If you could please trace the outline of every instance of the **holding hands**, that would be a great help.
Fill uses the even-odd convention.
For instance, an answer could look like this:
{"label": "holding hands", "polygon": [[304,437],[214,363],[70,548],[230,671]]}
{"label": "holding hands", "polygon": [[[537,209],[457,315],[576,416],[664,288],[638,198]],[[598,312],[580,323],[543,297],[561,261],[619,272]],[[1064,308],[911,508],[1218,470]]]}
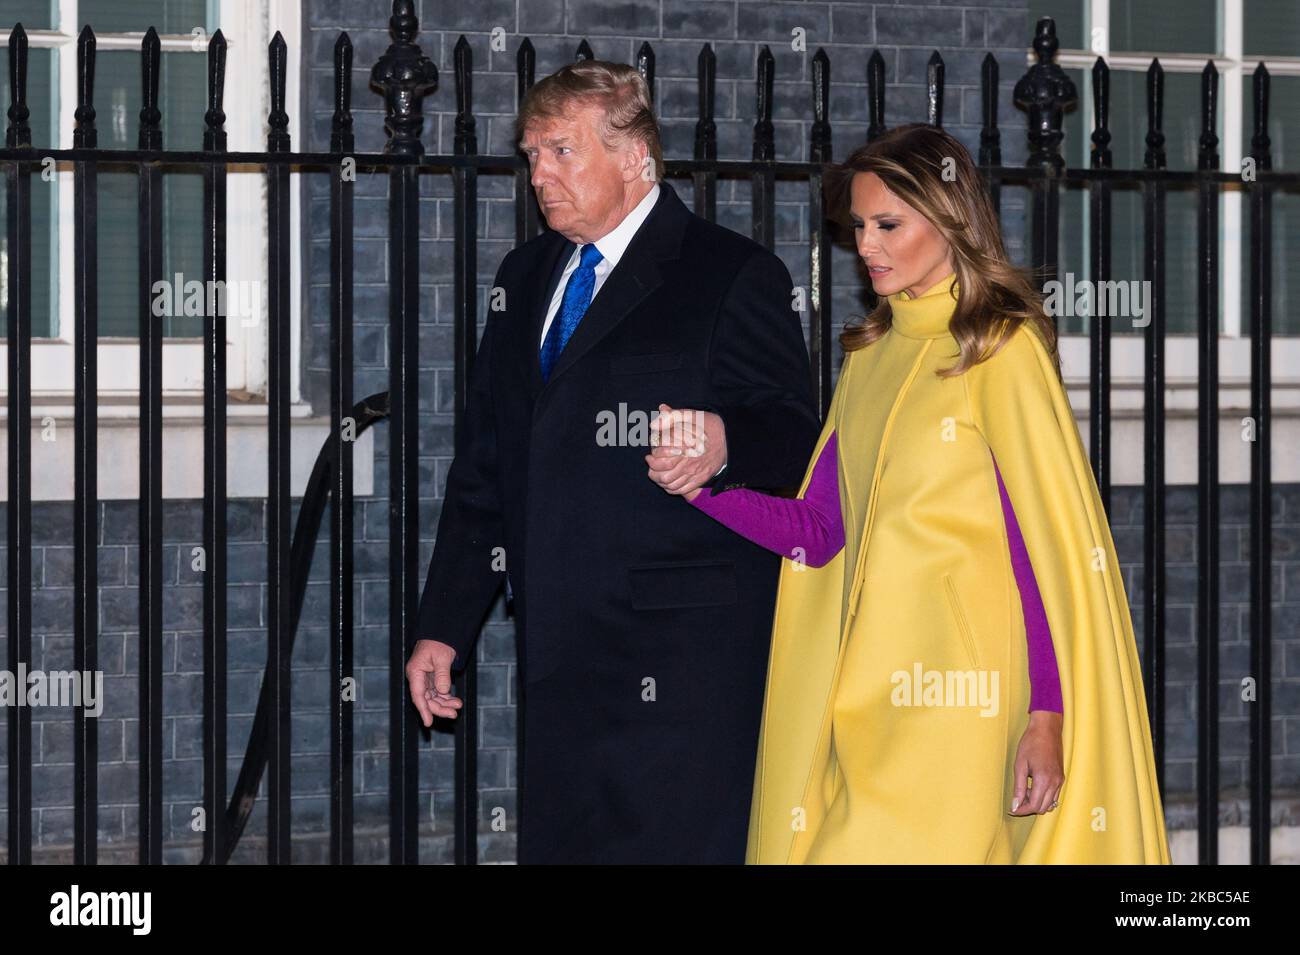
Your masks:
{"label": "holding hands", "polygon": [[661,402],[658,417],[650,424],[652,452],[645,456],[649,477],[668,493],[683,496],[690,502],[699,492],[701,487],[713,478],[726,463],[727,453],[724,424],[720,416],[711,412],[687,409],[674,409]]}

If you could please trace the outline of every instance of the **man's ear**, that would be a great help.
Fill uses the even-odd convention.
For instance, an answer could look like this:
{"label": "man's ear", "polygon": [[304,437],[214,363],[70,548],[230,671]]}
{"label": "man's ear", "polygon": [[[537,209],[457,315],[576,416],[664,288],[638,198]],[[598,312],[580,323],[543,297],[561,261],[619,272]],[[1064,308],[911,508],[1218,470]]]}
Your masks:
{"label": "man's ear", "polygon": [[654,175],[653,160],[650,156],[647,145],[642,140],[633,140],[623,152],[623,159],[620,171],[625,182],[630,182],[646,177],[645,170],[649,169],[649,181],[654,181],[658,178]]}

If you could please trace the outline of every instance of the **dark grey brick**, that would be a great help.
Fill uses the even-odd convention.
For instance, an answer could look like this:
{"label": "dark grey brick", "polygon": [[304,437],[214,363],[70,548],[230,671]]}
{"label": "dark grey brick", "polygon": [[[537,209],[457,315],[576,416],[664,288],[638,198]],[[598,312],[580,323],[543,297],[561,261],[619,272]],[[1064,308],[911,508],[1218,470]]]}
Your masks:
{"label": "dark grey brick", "polygon": [[[568,0],[566,7],[566,28],[573,37],[608,35],[652,36],[658,33],[660,12],[657,0],[620,0],[612,3],[607,0]],[[600,57],[609,55],[596,48],[596,55]]]}
{"label": "dark grey brick", "polygon": [[[525,35],[562,32],[564,28],[564,0],[528,0],[528,2],[518,4],[518,29]],[[512,43],[507,46],[512,55],[517,49],[517,43]]]}
{"label": "dark grey brick", "polygon": [[928,49],[949,46],[961,46],[963,39],[963,21],[961,11],[930,8],[900,7],[889,8],[877,7],[875,12],[876,32],[876,43],[881,45],[922,46]]}

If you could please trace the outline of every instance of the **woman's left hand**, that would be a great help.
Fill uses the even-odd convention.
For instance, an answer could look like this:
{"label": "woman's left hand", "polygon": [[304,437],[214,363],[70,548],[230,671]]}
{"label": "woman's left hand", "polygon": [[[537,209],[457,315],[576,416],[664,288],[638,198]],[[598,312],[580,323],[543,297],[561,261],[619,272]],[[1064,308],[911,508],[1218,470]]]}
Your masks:
{"label": "woman's left hand", "polygon": [[[1015,787],[1010,813],[1019,816],[1044,813],[1055,809],[1059,793],[1064,781],[1062,746],[1063,714],[1054,711],[1036,710],[1030,713],[1029,724],[1021,738],[1014,763]],[[1032,789],[1028,784],[1032,776]]]}

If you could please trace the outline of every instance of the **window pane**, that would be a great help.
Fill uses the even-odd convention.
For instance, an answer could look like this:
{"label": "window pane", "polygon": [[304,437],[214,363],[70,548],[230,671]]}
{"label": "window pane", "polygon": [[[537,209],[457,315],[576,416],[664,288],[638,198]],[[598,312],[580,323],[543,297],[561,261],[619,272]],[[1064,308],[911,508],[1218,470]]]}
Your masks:
{"label": "window pane", "polygon": [[54,12],[55,0],[6,0],[0,9],[0,26],[6,37],[17,23],[21,23],[28,32],[34,29],[53,29],[55,25],[54,20]]}
{"label": "window pane", "polygon": [[1111,0],[1111,50],[1117,52],[1131,51],[1215,54],[1219,52],[1217,21],[1217,0]]}
{"label": "window pane", "polygon": [[1247,59],[1269,56],[1300,56],[1300,3],[1295,0],[1245,0],[1245,10],[1244,47]]}
{"label": "window pane", "polygon": [[[1077,185],[1063,184],[1060,193],[1058,236],[1058,275],[1063,283],[1068,274],[1073,274],[1075,281],[1081,281],[1090,278],[1087,256],[1087,192]],[[1087,85],[1091,82],[1090,73],[1080,69],[1065,69],[1066,73],[1074,83],[1078,97],[1077,106],[1064,115],[1062,153],[1068,167],[1077,168],[1090,166],[1090,140],[1092,117]],[[1062,315],[1058,319],[1058,331],[1063,334],[1082,334],[1088,330],[1087,320],[1083,317]]]}
{"label": "window pane", "polygon": [[[1165,261],[1166,328],[1171,333],[1190,333],[1196,329],[1196,191],[1171,187],[1166,190]],[[1196,168],[1199,133],[1199,74],[1165,73],[1163,121],[1167,169],[1191,170]],[[1146,73],[1113,70],[1111,120],[1114,168],[1143,168],[1146,146]],[[1117,280],[1143,281],[1144,220],[1142,191],[1135,187],[1117,187],[1113,193],[1112,277]],[[1116,325],[1115,332],[1136,331]]]}
{"label": "window pane", "polygon": [[[57,190],[41,178],[40,168],[36,167],[30,174],[31,210],[31,333],[34,338],[51,337],[57,301],[53,264],[56,260],[54,244],[56,237],[53,225],[57,217]],[[50,48],[29,48],[27,92],[33,147],[52,147],[53,118],[57,109],[56,86],[53,81],[58,61],[58,53]],[[0,181],[0,228],[0,336],[7,334],[9,294],[7,273],[9,260],[6,176]],[[8,48],[0,52],[0,69],[4,73],[0,85],[6,110],[11,97],[8,75]]]}
{"label": "window pane", "polygon": [[[100,335],[137,337],[139,333],[138,244],[139,177],[132,171],[101,169],[99,180],[98,236],[99,246],[99,313]],[[200,173],[168,170],[163,173],[163,278],[170,282],[179,271],[183,281],[202,280],[202,181]],[[162,53],[159,89],[164,149],[201,149],[206,82],[206,56],[183,52]],[[136,148],[139,128],[140,55],[132,51],[101,51],[97,57],[96,96],[100,146],[104,148]],[[201,336],[203,328],[202,316],[167,316],[162,319],[165,336]]]}
{"label": "window pane", "polygon": [[95,33],[114,32],[145,32],[151,25],[162,34],[187,34],[197,27],[209,30],[206,0],[94,0],[93,5],[83,0],[79,12],[79,20],[90,24]]}
{"label": "window pane", "polygon": [[[1275,334],[1300,335],[1300,189],[1274,190],[1272,206],[1272,327]],[[1300,166],[1300,76],[1273,76],[1270,83],[1270,112],[1268,125],[1273,169],[1292,171]],[[1249,198],[1243,201],[1242,239],[1242,333],[1249,329],[1250,234],[1251,226]],[[1253,78],[1247,78],[1243,88],[1243,152],[1249,154],[1254,118],[1252,97]]]}
{"label": "window pane", "polygon": [[1056,33],[1062,49],[1089,49],[1089,44],[1085,42],[1084,29],[1084,5],[1087,0],[1031,0],[1029,7],[1029,27],[1026,33],[1026,38],[1032,38],[1037,21],[1043,17],[1050,17],[1055,21]]}

